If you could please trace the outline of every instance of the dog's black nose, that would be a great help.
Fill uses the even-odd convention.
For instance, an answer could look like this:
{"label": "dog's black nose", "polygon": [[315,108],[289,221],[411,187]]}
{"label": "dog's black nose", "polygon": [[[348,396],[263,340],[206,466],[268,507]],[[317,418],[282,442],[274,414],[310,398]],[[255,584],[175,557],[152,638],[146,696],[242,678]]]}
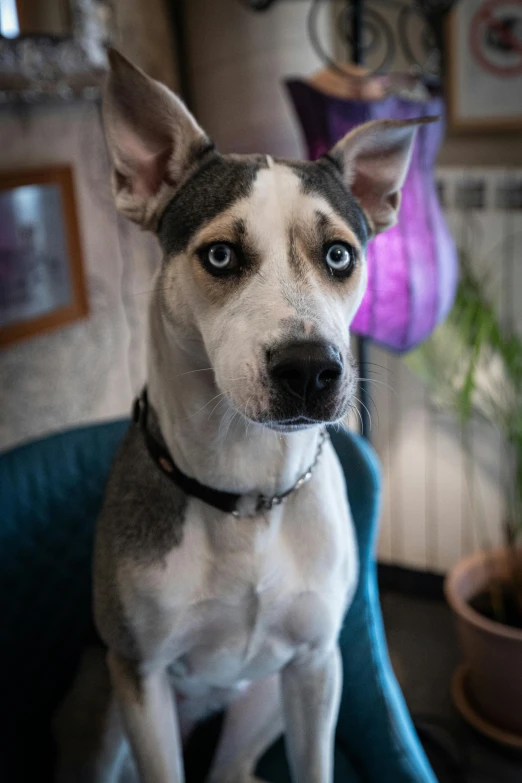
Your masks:
{"label": "dog's black nose", "polygon": [[273,380],[286,392],[294,397],[307,402],[336,385],[341,377],[343,370],[343,364],[339,351],[332,345],[320,342],[304,341],[286,344],[269,352],[268,369]]}

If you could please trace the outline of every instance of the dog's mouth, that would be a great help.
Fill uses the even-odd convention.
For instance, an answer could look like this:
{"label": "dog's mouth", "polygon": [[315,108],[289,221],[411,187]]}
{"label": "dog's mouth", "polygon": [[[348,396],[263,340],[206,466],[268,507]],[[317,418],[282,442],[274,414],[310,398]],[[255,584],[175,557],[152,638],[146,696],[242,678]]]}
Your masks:
{"label": "dog's mouth", "polygon": [[347,414],[353,399],[354,389],[352,385],[345,393],[335,393],[318,405],[296,404],[295,400],[292,402],[278,394],[274,394],[268,409],[251,420],[271,430],[283,433],[294,432],[340,421]]}
{"label": "dog's mouth", "polygon": [[267,415],[263,417],[262,424],[270,429],[283,432],[288,432],[306,429],[336,422],[343,418],[349,408],[349,404],[333,404],[322,411],[313,411],[308,412],[300,411],[293,413],[285,406],[283,411],[272,409]]}
{"label": "dog's mouth", "polygon": [[264,423],[266,427],[272,430],[283,433],[293,432],[311,428],[325,423],[324,420],[313,419],[303,416],[298,416],[291,419],[271,421],[267,421]]}
{"label": "dog's mouth", "polygon": [[331,421],[326,421],[323,419],[310,419],[305,416],[297,416],[293,419],[289,419],[280,421],[269,421],[265,422],[265,427],[276,432],[286,433],[291,432],[298,432],[302,430],[307,430],[325,424],[331,424]]}

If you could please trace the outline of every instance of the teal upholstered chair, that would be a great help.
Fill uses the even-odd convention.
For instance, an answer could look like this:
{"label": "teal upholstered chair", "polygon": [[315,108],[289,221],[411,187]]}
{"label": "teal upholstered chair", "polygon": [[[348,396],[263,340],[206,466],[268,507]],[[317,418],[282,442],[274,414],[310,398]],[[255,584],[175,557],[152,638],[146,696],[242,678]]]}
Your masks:
{"label": "teal upholstered chair", "polygon": [[[0,780],[44,783],[52,779],[53,747],[50,731],[50,716],[71,681],[82,649],[93,635],[90,617],[90,561],[94,526],[111,461],[128,423],[121,421],[63,432],[0,455],[0,598],[1,712],[5,727],[0,734]],[[376,456],[366,441],[347,433],[331,433],[344,469],[347,490],[356,526],[361,562],[360,579],[356,596],[346,618],[341,637],[344,674],[344,684],[335,749],[335,783],[437,783],[415,733],[388,659],[380,612],[373,555],[379,509],[379,470]],[[289,780],[282,742],[277,742],[261,761],[257,774],[275,783]]]}

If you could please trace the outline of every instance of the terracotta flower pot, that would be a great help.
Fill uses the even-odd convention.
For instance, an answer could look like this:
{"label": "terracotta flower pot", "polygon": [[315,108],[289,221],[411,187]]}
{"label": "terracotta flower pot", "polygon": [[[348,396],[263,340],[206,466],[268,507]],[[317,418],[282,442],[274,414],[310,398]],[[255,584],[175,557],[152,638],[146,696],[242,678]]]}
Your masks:
{"label": "terracotta flower pot", "polygon": [[482,616],[469,605],[469,600],[485,590],[493,578],[507,579],[509,572],[508,550],[499,549],[491,552],[479,552],[459,562],[448,574],[445,584],[445,595],[454,613],[461,652],[468,669],[468,684],[472,699],[480,715],[489,723],[501,730],[522,738],[522,630],[507,626]]}

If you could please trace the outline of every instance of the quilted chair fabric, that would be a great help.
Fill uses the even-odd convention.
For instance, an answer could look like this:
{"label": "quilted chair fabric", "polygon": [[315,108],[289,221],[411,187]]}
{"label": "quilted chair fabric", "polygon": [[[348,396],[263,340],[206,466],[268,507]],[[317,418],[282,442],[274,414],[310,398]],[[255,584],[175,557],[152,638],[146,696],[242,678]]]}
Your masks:
{"label": "quilted chair fabric", "polygon": [[[0,734],[0,779],[6,783],[46,783],[52,779],[54,749],[50,729],[51,715],[73,678],[82,650],[93,637],[90,607],[90,567],[94,525],[101,503],[110,463],[128,425],[124,420],[64,432],[20,447],[0,456],[0,540],[1,674],[2,714],[6,722]],[[373,552],[379,504],[379,472],[376,457],[368,444],[357,436],[332,432],[332,439],[342,461],[359,543],[361,572],[355,600],[347,615],[341,637],[344,673],[344,684],[335,751],[335,783],[437,783],[416,736],[388,660],[378,600]],[[257,774],[274,783],[290,780],[281,740],[263,757]],[[196,777],[193,783],[204,783]]]}

